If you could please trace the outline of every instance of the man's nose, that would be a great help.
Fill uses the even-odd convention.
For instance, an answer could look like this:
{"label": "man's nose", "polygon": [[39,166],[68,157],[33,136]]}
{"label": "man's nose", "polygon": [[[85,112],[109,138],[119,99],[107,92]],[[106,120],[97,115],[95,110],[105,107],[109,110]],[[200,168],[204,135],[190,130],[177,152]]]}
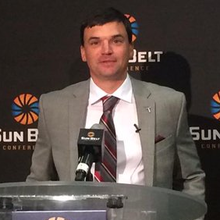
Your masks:
{"label": "man's nose", "polygon": [[111,44],[109,41],[104,41],[102,45],[102,53],[105,54],[111,54],[113,52]]}

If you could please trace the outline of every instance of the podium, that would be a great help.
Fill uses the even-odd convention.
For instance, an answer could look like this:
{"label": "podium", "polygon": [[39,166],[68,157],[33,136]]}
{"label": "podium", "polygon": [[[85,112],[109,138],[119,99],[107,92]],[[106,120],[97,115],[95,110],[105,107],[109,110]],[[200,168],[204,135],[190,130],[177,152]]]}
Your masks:
{"label": "podium", "polygon": [[206,213],[206,204],[198,199],[183,193],[162,188],[126,184],[108,183],[80,182],[51,182],[43,182],[27,183],[23,182],[15,183],[6,183],[0,184],[0,219],[3,220],[89,220],[158,220],[194,220]]}

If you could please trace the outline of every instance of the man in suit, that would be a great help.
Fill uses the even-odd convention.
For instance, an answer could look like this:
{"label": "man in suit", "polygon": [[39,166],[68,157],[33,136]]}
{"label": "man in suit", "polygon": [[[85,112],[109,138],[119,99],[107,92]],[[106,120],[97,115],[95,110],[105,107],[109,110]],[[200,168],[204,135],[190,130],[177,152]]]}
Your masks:
{"label": "man in suit", "polygon": [[101,97],[106,96],[115,96],[119,99],[112,112],[117,138],[117,171],[116,182],[121,183],[136,184],[161,187],[183,191],[204,200],[204,179],[205,175],[201,168],[197,152],[188,128],[185,96],[181,93],[168,88],[134,79],[127,74],[127,64],[133,54],[132,33],[130,23],[122,13],[112,8],[109,8],[87,19],[81,26],[81,56],[83,61],[87,62],[90,72],[90,79],[70,86],[61,90],[42,95],[40,99],[39,134],[32,160],[31,172],[26,181],[45,181],[50,180],[73,181],[75,177],[75,172],[78,162],[77,140],[80,128],[90,128],[93,124],[98,123],[102,114],[102,104]]}

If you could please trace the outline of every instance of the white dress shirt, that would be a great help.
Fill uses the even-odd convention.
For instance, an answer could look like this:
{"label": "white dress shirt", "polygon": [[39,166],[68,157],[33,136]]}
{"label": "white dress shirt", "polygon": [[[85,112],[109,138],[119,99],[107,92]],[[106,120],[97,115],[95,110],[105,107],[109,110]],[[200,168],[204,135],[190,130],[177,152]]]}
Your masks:
{"label": "white dress shirt", "polygon": [[[108,95],[112,95],[120,99],[114,108],[112,113],[116,132],[117,146],[117,176],[116,178],[118,183],[123,183],[145,185],[144,176],[144,167],[142,159],[142,152],[139,134],[136,130],[134,124],[138,125],[138,121],[137,114],[136,105],[132,89],[131,79],[128,74],[127,77],[121,86],[112,94],[108,94],[102,90],[90,79],[90,92],[88,105],[87,109],[86,128],[91,128],[95,124],[99,123],[101,116],[103,112],[103,107],[102,102],[100,99],[104,96]],[[94,172],[94,165],[90,171]]]}

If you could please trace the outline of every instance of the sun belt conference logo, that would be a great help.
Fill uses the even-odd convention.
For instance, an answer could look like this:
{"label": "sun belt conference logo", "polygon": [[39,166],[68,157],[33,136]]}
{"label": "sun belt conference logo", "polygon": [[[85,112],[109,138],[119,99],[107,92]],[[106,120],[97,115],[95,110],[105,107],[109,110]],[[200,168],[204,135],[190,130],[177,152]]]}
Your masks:
{"label": "sun belt conference logo", "polygon": [[88,132],[87,136],[90,137],[90,138],[95,136],[95,133],[91,131],[89,132]]}
{"label": "sun belt conference logo", "polygon": [[68,220],[62,217],[52,217],[47,220]]}
{"label": "sun belt conference logo", "polygon": [[134,42],[137,38],[139,31],[139,27],[138,23],[137,23],[135,18],[132,16],[128,14],[125,14],[126,18],[127,17],[131,24],[132,32],[132,42]]}
{"label": "sun belt conference logo", "polygon": [[220,91],[218,92],[217,93],[213,95],[211,102],[211,112],[213,116],[216,120],[220,121]]}
{"label": "sun belt conference logo", "polygon": [[17,122],[23,125],[29,125],[37,121],[38,120],[39,108],[38,99],[34,96],[31,94],[21,94],[14,99],[12,106],[12,114],[16,122]]}
{"label": "sun belt conference logo", "polygon": [[[158,50],[154,51],[146,51],[145,49],[139,50],[134,48],[133,51],[133,57],[129,59],[129,64],[127,70],[130,73],[147,73],[149,66],[150,63],[160,62],[163,51]],[[134,17],[129,14],[124,14],[128,19],[130,21],[132,32],[132,42],[136,41],[139,33],[139,25]]]}

